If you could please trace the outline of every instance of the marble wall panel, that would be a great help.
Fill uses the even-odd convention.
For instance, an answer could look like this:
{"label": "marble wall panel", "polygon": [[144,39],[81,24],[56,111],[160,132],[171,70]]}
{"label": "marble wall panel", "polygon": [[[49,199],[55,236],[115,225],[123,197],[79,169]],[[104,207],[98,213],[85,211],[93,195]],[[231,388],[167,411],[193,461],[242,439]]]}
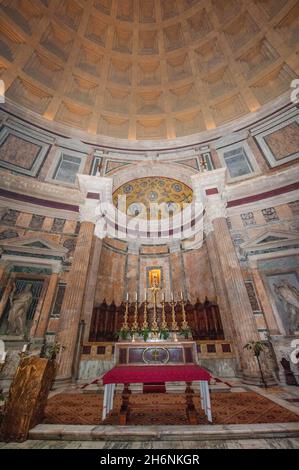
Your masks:
{"label": "marble wall panel", "polygon": [[183,253],[187,292],[188,290],[188,296],[191,302],[196,302],[198,296],[202,302],[206,296],[211,300],[216,298],[217,293],[216,293],[207,251],[205,245],[200,249]]}
{"label": "marble wall panel", "polygon": [[101,255],[100,266],[95,297],[95,305],[100,304],[105,298],[107,303],[111,303],[113,299],[118,306],[124,298],[124,283],[125,275],[126,257],[124,254],[115,252],[105,246],[103,246]]}

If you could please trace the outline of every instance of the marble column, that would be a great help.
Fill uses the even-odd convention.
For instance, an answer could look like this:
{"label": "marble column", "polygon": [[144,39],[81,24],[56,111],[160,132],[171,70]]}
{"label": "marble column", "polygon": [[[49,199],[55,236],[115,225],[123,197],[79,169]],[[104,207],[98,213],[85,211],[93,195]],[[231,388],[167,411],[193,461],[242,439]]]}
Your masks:
{"label": "marble column", "polygon": [[229,231],[226,218],[222,217],[213,219],[214,234],[221,267],[224,277],[230,309],[231,321],[236,334],[236,342],[238,346],[239,354],[243,377],[249,381],[259,381],[260,375],[257,362],[251,351],[244,350],[244,346],[251,341],[257,341],[260,339],[253,315],[251,306],[239,263]]}
{"label": "marble column", "polygon": [[92,252],[86,286],[85,294],[83,304],[83,319],[85,324],[84,333],[84,341],[87,342],[89,341],[89,336],[95,297],[96,287],[98,279],[98,273],[100,265],[100,261],[102,249],[102,240],[96,237],[94,237],[93,247]]}
{"label": "marble column", "polygon": [[74,356],[76,351],[76,346],[85,290],[94,229],[94,223],[89,221],[82,221],[76,247],[74,254],[72,266],[69,275],[69,279],[66,288],[61,310],[61,314],[58,331],[57,340],[63,348],[60,358],[59,366],[57,374],[57,381],[69,381],[72,377]]}
{"label": "marble column", "polygon": [[206,242],[208,255],[211,267],[211,270],[215,287],[217,297],[217,301],[219,308],[224,331],[225,339],[234,340],[235,336],[234,326],[230,320],[230,308],[227,296],[226,285],[225,287],[224,276],[220,263],[218,252],[216,244],[214,230],[209,230],[211,231],[206,232]]}
{"label": "marble column", "polygon": [[214,233],[213,244],[218,256],[221,275],[223,277],[229,308],[227,319],[231,326],[231,331],[234,335],[235,344],[237,348],[243,379],[252,383],[260,383],[260,375],[257,361],[251,351],[247,351],[244,347],[249,341],[256,341],[260,339],[239,262],[230,234],[226,219],[225,176],[226,170],[222,168],[211,172],[206,173],[203,175],[199,174],[192,176],[194,191],[198,199],[200,196],[205,206],[205,219],[206,223]]}
{"label": "marble column", "polygon": [[49,282],[45,296],[42,308],[35,330],[32,332],[34,337],[39,338],[44,338],[47,329],[49,318],[55,297],[56,292],[59,279],[59,273],[53,272],[50,277]]}

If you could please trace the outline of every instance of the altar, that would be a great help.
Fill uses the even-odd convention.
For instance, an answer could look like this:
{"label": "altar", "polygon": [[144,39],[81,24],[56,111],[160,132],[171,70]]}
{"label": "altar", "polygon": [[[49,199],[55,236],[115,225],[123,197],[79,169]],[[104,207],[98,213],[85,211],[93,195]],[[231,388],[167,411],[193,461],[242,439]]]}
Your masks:
{"label": "altar", "polygon": [[[107,415],[113,408],[115,389],[117,384],[123,384],[122,401],[119,416],[119,424],[126,425],[130,412],[130,384],[134,383],[149,384],[173,382],[185,382],[186,414],[190,424],[198,424],[197,412],[194,405],[192,383],[198,381],[201,401],[201,406],[210,422],[212,421],[211,405],[209,391],[209,381],[211,377],[207,371],[198,365],[198,361],[196,344],[192,339],[192,333],[187,321],[184,298],[181,292],[179,301],[175,303],[173,293],[171,300],[171,322],[167,324],[165,309],[165,295],[163,291],[161,303],[162,309],[160,318],[158,318],[157,301],[157,294],[160,290],[160,278],[155,274],[150,287],[153,297],[153,316],[149,319],[147,295],[145,295],[143,307],[143,321],[141,326],[138,316],[138,296],[137,291],[134,307],[133,322],[129,323],[129,295],[127,294],[125,306],[124,322],[119,333],[119,341],[115,344],[114,359],[115,366],[103,375],[102,379],[104,388],[102,421],[106,419]],[[177,324],[175,305],[181,307],[181,326]]]}
{"label": "altar", "polygon": [[119,417],[119,424],[126,425],[130,412],[130,384],[135,383],[147,384],[148,383],[185,382],[186,414],[190,424],[198,424],[197,415],[193,401],[193,397],[192,382],[199,382],[199,388],[201,400],[201,406],[210,422],[212,422],[212,415],[209,391],[209,381],[211,377],[209,373],[197,364],[196,344],[192,341],[176,342],[177,341],[145,342],[138,341],[136,342],[125,342],[116,344],[115,353],[115,359],[116,365],[102,377],[104,388],[103,408],[102,421],[106,419],[107,415],[113,408],[114,397],[116,384],[123,384],[122,401]]}

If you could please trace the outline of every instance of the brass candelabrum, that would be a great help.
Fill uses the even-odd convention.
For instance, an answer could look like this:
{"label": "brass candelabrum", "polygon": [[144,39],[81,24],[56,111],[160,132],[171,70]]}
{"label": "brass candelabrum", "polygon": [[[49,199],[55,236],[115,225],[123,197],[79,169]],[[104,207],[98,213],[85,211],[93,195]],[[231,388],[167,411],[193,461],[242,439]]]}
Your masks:
{"label": "brass candelabrum", "polygon": [[185,307],[183,298],[181,298],[181,301],[180,301],[182,309],[182,323],[181,327],[184,331],[185,330],[189,329],[189,327],[186,317]]}
{"label": "brass candelabrum", "polygon": [[121,329],[124,330],[129,330],[128,320],[129,306],[129,302],[127,298],[127,301],[125,303],[125,310],[124,321]]}
{"label": "brass candelabrum", "polygon": [[161,303],[162,307],[162,316],[161,329],[163,330],[167,330],[168,328],[167,321],[166,323],[165,306],[165,300],[164,297]]}
{"label": "brass candelabrum", "polygon": [[147,305],[148,303],[146,299],[145,299],[144,303],[143,320],[142,328],[144,329],[148,329],[148,322],[147,309]]}
{"label": "brass candelabrum", "polygon": [[178,325],[176,321],[175,307],[176,303],[173,298],[172,301],[170,303],[172,310],[172,318],[171,329],[173,332],[177,332],[179,330]]}
{"label": "brass candelabrum", "polygon": [[[142,329],[148,329],[149,325],[155,337],[158,333],[159,329],[157,318],[157,294],[161,289],[158,285],[154,284],[150,289],[152,293],[153,297],[153,318],[150,326],[149,324],[148,317],[148,304],[146,296],[145,298],[143,310],[143,318]],[[189,326],[187,320],[184,301],[182,292],[181,297],[178,302],[174,301],[173,295],[171,302],[168,303],[171,305],[171,325],[170,330],[175,333],[179,331],[179,327],[176,320],[176,316],[175,307],[177,304],[181,304],[182,314],[182,319],[181,330],[188,330]],[[168,328],[165,311],[165,298],[164,293],[161,302],[162,307],[161,322],[160,328],[163,330],[167,330]],[[126,331],[130,329],[128,324],[129,310],[129,299],[127,295],[127,299],[125,303],[125,308],[124,321],[121,330]],[[138,306],[137,293],[136,298],[134,313],[134,320],[132,326],[132,331],[137,332],[139,328],[138,319]]]}
{"label": "brass candelabrum", "polygon": [[138,331],[138,326],[139,328],[138,321],[138,303],[137,298],[136,298],[134,314],[134,321],[132,326],[132,330],[135,332]]}

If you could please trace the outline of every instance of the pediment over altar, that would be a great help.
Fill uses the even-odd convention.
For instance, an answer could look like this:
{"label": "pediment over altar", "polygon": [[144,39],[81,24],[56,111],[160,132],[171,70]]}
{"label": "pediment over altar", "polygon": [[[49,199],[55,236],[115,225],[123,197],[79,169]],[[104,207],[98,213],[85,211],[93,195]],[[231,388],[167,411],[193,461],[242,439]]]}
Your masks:
{"label": "pediment over altar", "polygon": [[299,236],[298,232],[267,230],[261,234],[256,237],[245,242],[240,245],[240,251],[242,255],[248,256],[260,254],[265,253],[273,252],[295,248],[299,248]]}
{"label": "pediment over altar", "polygon": [[37,237],[18,237],[8,240],[4,240],[0,243],[0,247],[3,253],[9,254],[10,253],[17,253],[35,256],[45,256],[49,257],[54,258],[64,259],[68,252],[68,249],[58,244],[43,237],[39,236]]}

